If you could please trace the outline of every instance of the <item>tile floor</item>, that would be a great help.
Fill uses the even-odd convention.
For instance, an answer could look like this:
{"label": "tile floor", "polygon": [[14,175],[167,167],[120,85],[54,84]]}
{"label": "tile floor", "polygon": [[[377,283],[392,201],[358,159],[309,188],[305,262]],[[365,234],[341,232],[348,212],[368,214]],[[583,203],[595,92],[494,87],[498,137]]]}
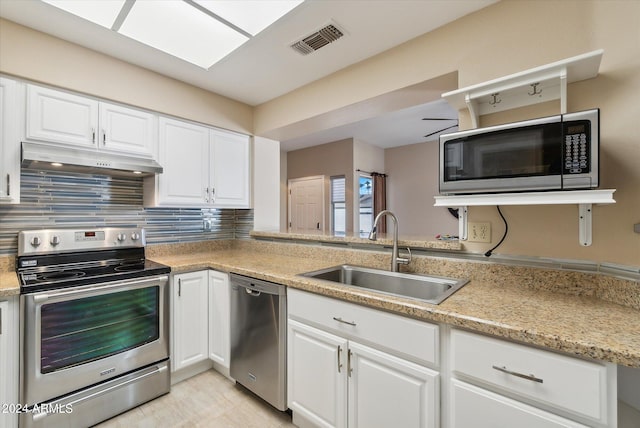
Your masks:
{"label": "tile floor", "polygon": [[245,389],[236,385],[214,370],[210,370],[172,386],[171,392],[165,395],[100,424],[95,428],[154,428],[167,427],[240,428],[275,428],[294,427],[289,414],[277,410],[253,395]]}

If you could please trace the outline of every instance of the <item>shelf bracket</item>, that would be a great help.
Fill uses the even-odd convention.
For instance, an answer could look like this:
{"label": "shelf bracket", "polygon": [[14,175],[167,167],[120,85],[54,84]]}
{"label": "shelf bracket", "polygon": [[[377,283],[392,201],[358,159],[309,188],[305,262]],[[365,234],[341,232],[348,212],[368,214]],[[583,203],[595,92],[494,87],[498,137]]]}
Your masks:
{"label": "shelf bracket", "polygon": [[471,97],[468,93],[465,96],[465,102],[471,118],[473,128],[478,128],[479,126],[479,114],[476,103]]}
{"label": "shelf bracket", "polygon": [[560,92],[560,114],[567,114],[567,71],[566,67],[561,70],[559,74]]}
{"label": "shelf bracket", "polygon": [[592,242],[592,204],[578,204],[579,214],[579,241],[582,246],[591,246]]}
{"label": "shelf bracket", "polygon": [[458,208],[459,231],[459,241],[467,240],[468,236],[468,224],[467,220],[468,212],[468,206],[462,206]]}

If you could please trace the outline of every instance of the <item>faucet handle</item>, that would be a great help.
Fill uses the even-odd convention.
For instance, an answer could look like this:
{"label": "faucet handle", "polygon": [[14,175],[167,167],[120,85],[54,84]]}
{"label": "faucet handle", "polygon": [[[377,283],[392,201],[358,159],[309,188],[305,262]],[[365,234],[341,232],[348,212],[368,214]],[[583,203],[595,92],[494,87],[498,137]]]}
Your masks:
{"label": "faucet handle", "polygon": [[398,257],[397,259],[397,263],[407,265],[411,262],[412,258],[412,254],[410,249],[411,248],[407,247],[408,255],[408,257]]}

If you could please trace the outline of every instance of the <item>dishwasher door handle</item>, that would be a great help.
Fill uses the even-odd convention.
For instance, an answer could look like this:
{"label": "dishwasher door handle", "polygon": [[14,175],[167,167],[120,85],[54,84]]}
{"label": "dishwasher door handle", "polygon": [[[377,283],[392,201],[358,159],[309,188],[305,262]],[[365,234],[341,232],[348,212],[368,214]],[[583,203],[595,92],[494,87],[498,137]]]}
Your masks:
{"label": "dishwasher door handle", "polygon": [[257,297],[261,295],[262,293],[259,291],[253,290],[246,288],[245,289],[246,293],[254,297]]}

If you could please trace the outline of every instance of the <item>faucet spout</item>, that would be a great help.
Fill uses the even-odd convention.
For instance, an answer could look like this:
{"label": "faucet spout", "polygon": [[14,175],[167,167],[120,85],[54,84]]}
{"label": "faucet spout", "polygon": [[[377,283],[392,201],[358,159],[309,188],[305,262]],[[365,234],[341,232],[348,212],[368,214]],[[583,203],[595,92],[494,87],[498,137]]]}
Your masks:
{"label": "faucet spout", "polygon": [[404,258],[399,257],[398,244],[398,222],[397,218],[391,211],[387,210],[383,210],[376,216],[374,220],[372,229],[369,234],[368,239],[374,241],[377,239],[377,225],[381,218],[385,216],[389,216],[392,220],[394,224],[393,239],[393,244],[391,264],[390,270],[393,272],[399,272],[399,264],[408,264],[410,261],[410,259]]}

